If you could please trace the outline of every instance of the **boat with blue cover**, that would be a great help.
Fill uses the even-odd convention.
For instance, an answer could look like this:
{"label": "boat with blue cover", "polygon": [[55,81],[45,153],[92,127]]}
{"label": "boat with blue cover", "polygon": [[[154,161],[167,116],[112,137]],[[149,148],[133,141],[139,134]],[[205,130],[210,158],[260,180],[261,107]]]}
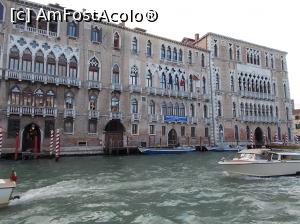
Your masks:
{"label": "boat with blue cover", "polygon": [[177,154],[186,153],[195,152],[196,150],[197,149],[193,146],[180,146],[176,147],[168,147],[156,148],[144,147],[140,147],[138,148],[141,153],[144,154]]}

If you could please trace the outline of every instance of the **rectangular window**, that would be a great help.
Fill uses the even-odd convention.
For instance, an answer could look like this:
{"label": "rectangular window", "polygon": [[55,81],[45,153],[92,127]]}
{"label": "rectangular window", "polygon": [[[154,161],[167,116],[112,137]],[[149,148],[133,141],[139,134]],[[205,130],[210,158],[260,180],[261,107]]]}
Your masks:
{"label": "rectangular window", "polygon": [[132,135],[137,135],[138,133],[138,124],[132,124]]}
{"label": "rectangular window", "polygon": [[74,123],[73,119],[65,119],[64,122],[64,132],[67,133],[73,133],[74,129]]}
{"label": "rectangular window", "polygon": [[20,129],[20,120],[16,119],[9,119],[8,122],[8,128],[7,126],[8,134],[7,132],[8,138],[16,138],[16,133],[18,133]]}
{"label": "rectangular window", "polygon": [[165,136],[166,132],[166,127],[164,126],[162,126],[162,136]]}
{"label": "rectangular window", "polygon": [[296,124],[295,127],[296,129],[300,129],[300,124]]}
{"label": "rectangular window", "polygon": [[97,119],[90,119],[88,123],[89,127],[88,125],[88,133],[92,133],[93,134],[97,133]]}
{"label": "rectangular window", "polygon": [[51,130],[55,131],[55,124],[54,120],[45,120],[45,134],[44,132],[45,138],[50,138],[51,136]]}
{"label": "rectangular window", "polygon": [[185,136],[185,127],[183,125],[181,128],[181,136]]}
{"label": "rectangular window", "polygon": [[205,129],[205,137],[209,137],[209,128],[207,126]]}
{"label": "rectangular window", "polygon": [[150,134],[153,135],[155,134],[155,125],[150,125],[149,128]]}
{"label": "rectangular window", "polygon": [[195,133],[195,127],[191,127],[191,137],[195,137],[196,136]]}

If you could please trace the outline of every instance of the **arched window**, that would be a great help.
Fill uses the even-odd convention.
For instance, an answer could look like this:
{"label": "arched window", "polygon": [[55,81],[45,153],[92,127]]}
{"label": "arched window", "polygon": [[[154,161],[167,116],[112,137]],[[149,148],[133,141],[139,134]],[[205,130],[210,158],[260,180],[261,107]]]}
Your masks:
{"label": "arched window", "polygon": [[182,58],[183,52],[182,54],[182,49],[179,49],[178,60],[180,62],[182,62]]}
{"label": "arched window", "polygon": [[167,115],[167,107],[165,102],[162,102],[161,107],[161,111],[162,115]]}
{"label": "arched window", "polygon": [[208,110],[207,105],[204,105],[203,110],[204,114],[204,118],[208,118]]}
{"label": "arched window", "polygon": [[218,112],[218,116],[222,116],[222,108],[221,101],[218,101],[218,107],[217,108]]}
{"label": "arched window", "polygon": [[45,35],[46,33],[47,35],[47,27],[48,25],[46,20],[42,18],[40,18],[38,22],[38,26],[39,32]]}
{"label": "arched window", "polygon": [[289,119],[289,109],[290,108],[286,107],[286,116],[287,122]]}
{"label": "arched window", "polygon": [[166,89],[166,75],[163,73],[162,73],[160,81],[161,87],[161,88]]}
{"label": "arched window", "polygon": [[146,54],[149,58],[152,54],[152,44],[150,40],[147,41],[146,52]]}
{"label": "arched window", "polygon": [[238,141],[239,141],[239,130],[237,125],[235,125],[235,140]]}
{"label": "arched window", "polygon": [[67,92],[65,95],[65,108],[68,109],[73,109],[74,107],[74,96],[72,92]]}
{"label": "arched window", "polygon": [[284,93],[284,97],[287,98],[287,93],[286,84],[283,85]]}
{"label": "arched window", "polygon": [[153,100],[151,100],[149,106],[149,111],[151,115],[154,115],[155,113],[155,104]]}
{"label": "arched window", "polygon": [[232,76],[231,75],[230,80],[231,91],[234,92],[234,77]]}
{"label": "arched window", "polygon": [[112,96],[111,101],[111,112],[119,112],[119,98],[116,96]]}
{"label": "arched window", "polygon": [[89,69],[88,80],[93,81],[99,81],[99,63],[98,61],[94,56],[91,60],[90,58],[89,65]]}
{"label": "arched window", "polygon": [[147,87],[152,87],[152,74],[150,70],[147,70],[146,83],[147,81],[146,85],[147,83]]}
{"label": "arched window", "polygon": [[58,64],[58,74],[59,76],[63,76],[66,77],[67,75],[67,60],[64,54],[63,54],[59,57]]}
{"label": "arched window", "polygon": [[4,4],[3,6],[2,2],[0,2],[0,21],[4,21]]}
{"label": "arched window", "polygon": [[191,74],[189,77],[189,88],[190,92],[193,92],[193,78]]}
{"label": "arched window", "polygon": [[26,72],[31,72],[32,70],[32,55],[31,51],[27,48],[26,48],[23,53],[22,60],[22,70]]}
{"label": "arched window", "polygon": [[41,89],[37,89],[34,93],[35,102],[35,106],[38,107],[43,107],[44,105],[44,93]]}
{"label": "arched window", "polygon": [[136,37],[133,37],[132,42],[132,51],[135,55],[137,53],[138,49],[138,41]]}
{"label": "arched window", "polygon": [[262,105],[262,115],[264,118],[265,114],[265,107],[266,106]]}
{"label": "arched window", "polygon": [[249,113],[251,117],[253,114],[253,106],[251,102],[250,104],[249,109]]}
{"label": "arched window", "polygon": [[24,89],[22,93],[23,101],[23,105],[26,106],[33,106],[33,95],[32,91],[28,88]]}
{"label": "arched window", "polygon": [[214,44],[214,57],[218,57],[218,48],[217,44]]}
{"label": "arched window", "polygon": [[52,75],[55,76],[56,72],[56,60],[54,55],[53,52],[50,52],[47,57],[47,73],[48,75]]}
{"label": "arched window", "polygon": [[204,76],[202,79],[202,86],[203,94],[206,94],[206,80]]}
{"label": "arched window", "polygon": [[173,78],[171,73],[169,73],[168,80],[168,88],[172,90],[173,88]]}
{"label": "arched window", "polygon": [[237,103],[233,102],[232,107],[232,111],[233,117],[236,117],[236,104]]}
{"label": "arched window", "polygon": [[161,47],[161,59],[165,59],[165,47],[163,44]]}
{"label": "arched window", "polygon": [[179,80],[178,75],[175,75],[175,81],[174,86],[176,91],[179,91]]}
{"label": "arched window", "polygon": [[275,97],[276,95],[276,85],[277,84],[273,83],[273,91]]}
{"label": "arched window", "polygon": [[260,118],[261,114],[261,107],[262,106],[258,105],[258,115]]}
{"label": "arched window", "polygon": [[173,53],[173,61],[177,61],[177,50],[174,46]]}
{"label": "arched window", "polygon": [[55,21],[51,20],[49,23],[49,35],[52,36],[56,36],[57,34],[58,23]]}
{"label": "arched window", "polygon": [[248,103],[245,103],[245,115],[248,116],[249,114],[249,112]]}
{"label": "arched window", "polygon": [[185,87],[185,79],[183,75],[182,76],[180,82],[181,89],[184,91],[186,90]]}
{"label": "arched window", "polygon": [[246,133],[247,139],[249,142],[250,138],[250,129],[248,125],[246,128]]}
{"label": "arched window", "polygon": [[265,66],[268,67],[268,56],[266,54],[265,59]]}
{"label": "arched window", "polygon": [[284,61],[285,60],[281,59],[281,69],[284,70]]}
{"label": "arched window", "polygon": [[138,103],[136,99],[133,99],[131,102],[131,113],[135,113],[134,114],[138,113]]}
{"label": "arched window", "polygon": [[138,85],[138,69],[136,65],[134,65],[131,67],[130,78],[130,84],[133,85]]}
{"label": "arched window", "polygon": [[20,105],[20,96],[21,92],[19,87],[18,86],[14,86],[11,90],[10,97],[10,104],[15,105]]}
{"label": "arched window", "polygon": [[167,48],[167,60],[171,60],[171,48],[169,45]]}
{"label": "arched window", "polygon": [[[27,23],[27,27],[29,27],[29,30],[33,30],[36,29],[37,20],[36,18],[36,14],[33,9],[32,11],[31,9],[30,18],[31,16],[29,23]],[[24,11],[23,9],[22,11]],[[24,23],[25,25],[25,22]],[[31,29],[32,28],[34,29]]]}
{"label": "arched window", "polygon": [[269,115],[269,107],[270,106],[266,105],[266,117],[270,116]]}
{"label": "arched window", "polygon": [[278,107],[276,105],[275,109],[276,117],[277,119],[278,117],[279,113],[278,115],[279,111],[278,113]]}
{"label": "arched window", "polygon": [[55,95],[53,91],[51,90],[49,90],[46,95],[46,107],[54,107],[54,99]]}
{"label": "arched window", "polygon": [[236,53],[237,61],[240,61],[240,49],[237,49]]}
{"label": "arched window", "polygon": [[240,105],[240,111],[242,117],[244,114],[244,104],[242,102]]}
{"label": "arched window", "polygon": [[273,70],[274,66],[274,60],[272,56],[271,58],[271,67]]}
{"label": "arched window", "polygon": [[98,43],[102,42],[102,29],[100,29],[97,27],[92,26],[91,29],[91,41],[94,42]]}
{"label": "arched window", "polygon": [[66,29],[68,29],[67,33],[69,37],[78,37],[78,25],[73,21],[68,23],[68,28]]}
{"label": "arched window", "polygon": [[191,64],[192,64],[192,51],[189,50],[188,55],[188,63]]}
{"label": "arched window", "polygon": [[177,102],[176,101],[174,108],[174,114],[175,116],[179,116],[180,112],[179,111],[179,106]]}
{"label": "arched window", "polygon": [[119,70],[119,66],[116,64],[114,64],[113,68],[113,72],[112,83],[115,84],[119,84],[120,82],[119,77],[120,79],[119,74],[120,74]]}
{"label": "arched window", "polygon": [[19,68],[19,60],[20,56],[19,55],[19,51],[17,47],[15,46],[14,46],[10,49],[9,58],[9,69],[14,70],[18,70]]}
{"label": "arched window", "polygon": [[40,74],[44,73],[44,55],[42,51],[40,50],[36,53],[35,60],[35,72],[38,73],[42,73]]}
{"label": "arched window", "polygon": [[191,104],[190,107],[190,114],[193,118],[195,115],[195,111],[194,104]]}
{"label": "arched window", "polygon": [[167,114],[169,115],[173,115],[173,105],[170,101],[167,106]]}
{"label": "arched window", "polygon": [[233,60],[233,54],[231,46],[229,49],[229,59],[232,60]]}
{"label": "arched window", "polygon": [[180,105],[180,116],[185,116],[185,106],[182,102]]}
{"label": "arched window", "polygon": [[73,78],[77,78],[77,69],[78,71],[77,66],[77,60],[74,55],[70,60],[69,65],[69,77]]}
{"label": "arched window", "polygon": [[255,103],[254,106],[254,116],[257,116],[257,107]]}
{"label": "arched window", "polygon": [[201,66],[204,67],[205,67],[205,57],[203,53],[201,55]]}
{"label": "arched window", "polygon": [[270,116],[273,117],[273,108],[274,107],[270,106]]}
{"label": "arched window", "polygon": [[97,97],[94,95],[90,95],[89,98],[89,110],[93,111],[97,110]]}
{"label": "arched window", "polygon": [[216,90],[220,90],[220,82],[219,75],[220,74],[216,73]]}
{"label": "arched window", "polygon": [[118,33],[119,32],[115,32],[114,34],[113,41],[113,47],[116,49],[120,49],[120,37]]}

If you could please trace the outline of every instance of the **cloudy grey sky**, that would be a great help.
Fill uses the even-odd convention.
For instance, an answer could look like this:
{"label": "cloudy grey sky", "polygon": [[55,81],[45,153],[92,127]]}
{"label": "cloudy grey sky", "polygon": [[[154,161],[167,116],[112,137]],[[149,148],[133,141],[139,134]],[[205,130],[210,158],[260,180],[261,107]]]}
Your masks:
{"label": "cloudy grey sky", "polygon": [[[297,67],[297,52],[300,52],[300,32],[299,25],[300,17],[298,1],[292,0],[281,1],[279,0],[253,0],[249,1],[237,0],[207,0],[173,1],[153,0],[149,1],[133,0],[129,0],[123,1],[119,0],[107,1],[85,0],[81,1],[67,0],[57,0],[56,2],[65,7],[80,10],[85,9],[92,12],[95,10],[100,12],[105,9],[111,12],[126,12],[132,9],[138,11],[145,12],[151,9],[156,10],[159,15],[159,19],[153,23],[146,22],[138,23],[128,23],[125,25],[132,28],[137,27],[145,28],[147,32],[181,41],[183,37],[194,37],[195,32],[203,35],[208,32],[218,33],[235,38],[281,50],[288,52],[287,60],[288,66],[291,96],[295,101],[295,107],[300,109],[300,78]],[[42,4],[55,3],[55,1],[45,0],[31,0]]]}

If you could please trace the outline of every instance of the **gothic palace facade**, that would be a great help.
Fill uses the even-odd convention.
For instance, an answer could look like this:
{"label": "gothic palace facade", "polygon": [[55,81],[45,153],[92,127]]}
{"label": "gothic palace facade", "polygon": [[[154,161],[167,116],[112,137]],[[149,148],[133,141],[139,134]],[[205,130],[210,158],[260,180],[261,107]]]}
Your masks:
{"label": "gothic palace facade", "polygon": [[10,8],[31,8],[37,10],[42,7],[47,10],[63,10],[59,5],[42,5],[30,2],[13,0],[0,1],[0,67],[2,76],[0,80],[0,126],[3,130],[3,151],[14,152],[16,133],[20,135],[20,150],[24,151],[32,148],[34,136],[38,136],[39,151],[48,151],[50,130],[60,129],[62,134],[62,147],[107,147],[135,146],[142,143],[148,146],[182,144],[219,144],[223,142],[231,144],[248,143],[252,130],[258,144],[271,140],[276,133],[280,138],[287,133],[291,139],[292,126],[288,79],[284,52],[211,33],[200,38],[197,34],[194,39],[186,38],[180,42],[150,34],[139,28],[131,29],[122,24],[117,25],[100,23],[50,22],[45,21],[26,23],[20,21],[15,24],[10,23]]}

